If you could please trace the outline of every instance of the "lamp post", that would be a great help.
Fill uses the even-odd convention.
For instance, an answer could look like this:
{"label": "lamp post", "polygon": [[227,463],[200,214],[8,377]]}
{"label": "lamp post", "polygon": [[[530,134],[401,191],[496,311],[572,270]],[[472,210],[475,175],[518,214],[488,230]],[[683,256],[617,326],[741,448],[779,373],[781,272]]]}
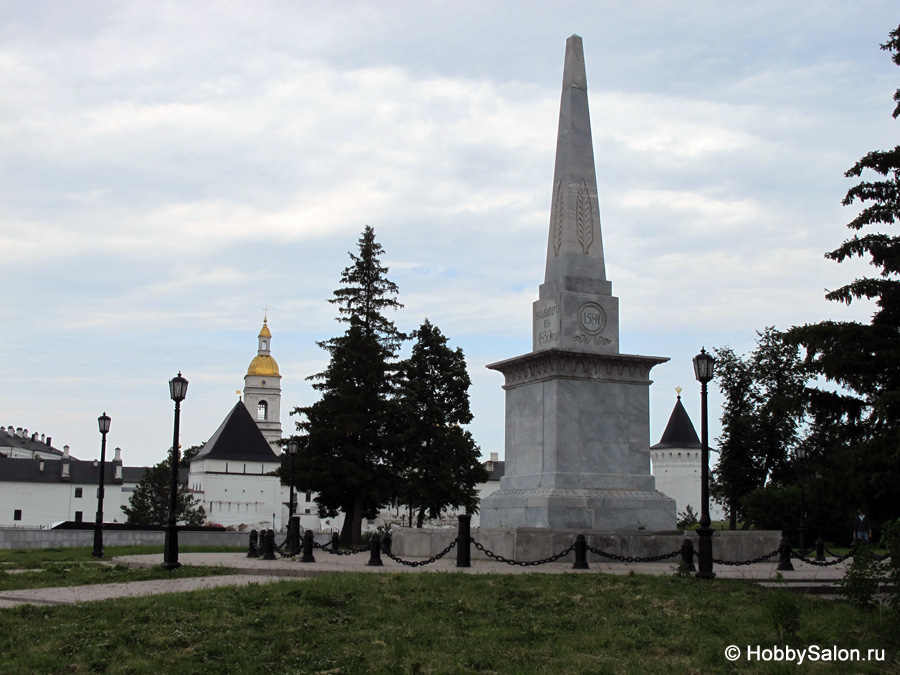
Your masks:
{"label": "lamp post", "polygon": [[714,363],[714,358],[701,347],[701,352],[692,359],[696,378],[701,384],[701,450],[702,454],[701,477],[701,514],[699,522],[700,526],[697,531],[699,538],[699,552],[697,577],[711,579],[716,576],[713,570],[712,538],[711,519],[709,513],[708,469],[709,459],[708,434],[708,408],[707,404],[708,392],[707,386],[713,377]]}
{"label": "lamp post", "polygon": [[98,419],[99,430],[102,436],[101,449],[101,454],[99,466],[98,493],[98,504],[95,521],[93,547],[92,555],[99,558],[103,558],[103,538],[102,534],[103,514],[104,485],[106,436],[110,427],[111,418],[104,412]]}
{"label": "lamp post", "polygon": [[170,503],[167,523],[165,528],[164,561],[161,566],[168,570],[174,570],[181,566],[178,560],[178,529],[176,517],[177,503],[177,482],[178,484],[180,404],[186,397],[188,382],[179,371],[178,375],[169,381],[170,395],[175,404],[174,421],[174,432],[171,459]]}
{"label": "lamp post", "polygon": [[292,438],[287,445],[287,451],[291,458],[289,483],[290,487],[289,500],[289,509],[288,532],[291,539],[291,550],[293,551],[298,542],[293,542],[293,536],[294,530],[292,526],[294,513],[294,459],[299,445],[296,439]]}
{"label": "lamp post", "polygon": [[795,455],[799,461],[800,471],[800,486],[801,492],[800,515],[799,544],[800,555],[806,555],[804,536],[805,524],[805,503],[804,476],[803,461],[808,453],[804,447],[800,446],[795,451]]}

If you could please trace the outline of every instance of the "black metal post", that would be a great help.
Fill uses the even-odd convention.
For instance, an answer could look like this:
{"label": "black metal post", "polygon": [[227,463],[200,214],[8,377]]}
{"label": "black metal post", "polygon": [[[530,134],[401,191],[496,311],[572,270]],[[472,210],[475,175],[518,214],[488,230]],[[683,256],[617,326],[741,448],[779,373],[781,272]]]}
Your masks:
{"label": "black metal post", "polygon": [[249,538],[249,548],[247,558],[258,558],[259,556],[258,552],[259,540],[259,535],[256,529],[250,531]]}
{"label": "black metal post", "polygon": [[824,547],[824,540],[821,531],[819,535],[816,542],[816,553],[815,562],[825,562]]}
{"label": "black metal post", "polygon": [[806,551],[804,534],[805,526],[805,502],[804,479],[804,473],[803,462],[805,455],[805,451],[801,451],[799,455],[800,471],[801,506],[800,519],[799,542],[799,548],[801,556],[805,556],[807,551]]}
{"label": "black metal post", "polygon": [[376,533],[372,535],[370,542],[370,558],[366,565],[367,566],[384,566],[380,556],[381,550],[381,537]]}
{"label": "black metal post", "polygon": [[[290,489],[289,498],[289,530],[290,536],[293,537],[294,530],[290,526],[293,520],[294,512],[294,455],[292,452],[291,457]],[[291,540],[291,550],[293,551],[296,544],[293,538]]]}
{"label": "black metal post", "polygon": [[299,551],[300,547],[300,521],[299,517],[292,517],[289,522],[289,551],[292,556],[296,555]]}
{"label": "black metal post", "polygon": [[463,515],[458,515],[458,533],[456,542],[457,546],[457,562],[456,567],[463,568],[471,567],[470,543],[471,541],[470,526],[471,516],[467,514]]}
{"label": "black metal post", "polygon": [[[336,552],[339,550],[340,544],[340,540],[338,532],[332,532],[332,540],[331,542],[332,550]],[[311,531],[307,530],[309,531],[311,536]]]}
{"label": "black metal post", "polygon": [[104,495],[106,435],[109,429],[110,419],[104,411],[102,416],[97,419],[102,437],[101,446],[101,454],[99,468],[98,490],[97,495],[98,503],[95,521],[92,556],[100,558],[103,558],[103,536],[102,532],[103,520],[103,505]]}
{"label": "black metal post", "polygon": [[779,563],[775,569],[779,571],[794,571],[794,568],[791,562],[791,557],[792,547],[789,538],[785,536],[783,536],[780,543],[779,550]]}
{"label": "black metal post", "polygon": [[709,477],[708,418],[708,392],[707,381],[701,381],[701,428],[702,460],[701,473],[701,516],[699,522],[700,526],[697,530],[699,539],[699,552],[697,577],[711,579],[716,576],[713,570],[713,548],[711,522],[709,511],[709,491],[708,487]]}
{"label": "black metal post", "polygon": [[572,569],[590,569],[587,560],[587,543],[584,535],[580,534],[576,536],[575,547],[575,561]]}
{"label": "black metal post", "polygon": [[303,543],[303,550],[301,562],[306,563],[316,562],[313,553],[313,542],[314,540],[312,531],[308,529],[304,532]]}
{"label": "black metal post", "polygon": [[185,398],[188,382],[179,372],[177,377],[169,381],[171,397],[175,403],[173,440],[171,456],[171,473],[169,510],[167,522],[165,529],[164,560],[161,566],[168,570],[175,570],[181,566],[178,560],[177,492],[178,484],[178,473],[180,458],[179,447],[180,403]]}
{"label": "black metal post", "polygon": [[274,530],[268,529],[265,533],[265,540],[263,560],[276,560],[275,551],[275,537]]}
{"label": "black metal post", "polygon": [[697,570],[694,564],[694,548],[692,540],[686,536],[683,541],[682,550],[682,567],[685,571],[692,572]]}

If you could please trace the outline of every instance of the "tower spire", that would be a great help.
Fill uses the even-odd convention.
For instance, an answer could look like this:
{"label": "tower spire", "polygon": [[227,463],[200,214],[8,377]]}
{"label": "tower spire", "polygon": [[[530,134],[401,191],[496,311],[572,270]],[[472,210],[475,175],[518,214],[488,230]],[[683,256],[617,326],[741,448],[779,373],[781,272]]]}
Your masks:
{"label": "tower spire", "polygon": [[[560,108],[545,276],[545,284],[562,282],[557,290],[575,290],[569,278],[589,279],[600,283],[590,284],[595,292],[612,293],[606,282],[605,266],[599,214],[599,203],[592,140],[582,39],[576,34],[567,39]],[[582,282],[574,284],[581,290],[587,290]]]}

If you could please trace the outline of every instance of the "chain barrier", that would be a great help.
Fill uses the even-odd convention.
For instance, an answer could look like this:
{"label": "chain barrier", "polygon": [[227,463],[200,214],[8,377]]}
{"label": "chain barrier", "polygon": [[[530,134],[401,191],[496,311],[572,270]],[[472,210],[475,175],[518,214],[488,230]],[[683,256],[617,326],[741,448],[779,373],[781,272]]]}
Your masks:
{"label": "chain barrier", "polygon": [[682,547],[668,554],[664,554],[656,556],[646,557],[622,556],[605,552],[588,545],[586,549],[600,556],[623,562],[657,562],[669,559],[677,556],[682,555]]}
{"label": "chain barrier", "polygon": [[313,540],[312,543],[313,548],[321,550],[333,555],[352,555],[360,553],[369,552],[370,550],[369,544],[356,549],[334,550],[328,545],[319,544]]}
{"label": "chain barrier", "polygon": [[761,556],[757,558],[745,561],[729,561],[717,559],[713,559],[713,563],[716,564],[728,566],[742,566],[760,563],[767,561],[780,554],[780,547],[769,554]]}
{"label": "chain barrier", "polygon": [[[831,556],[836,556],[835,560],[823,562],[810,559],[804,556],[799,552],[792,552],[791,557],[802,561],[808,564],[820,567],[824,567],[836,565],[853,557],[857,553],[859,549],[854,547],[844,555],[838,556],[830,551],[826,550]],[[877,561],[882,562],[890,558],[890,554],[886,553],[882,555],[878,554],[873,554],[873,559]]]}
{"label": "chain barrier", "polygon": [[382,552],[394,561],[403,565],[411,567],[417,567],[431,564],[439,560],[448,554],[457,544],[457,540],[453,540],[445,549],[431,558],[423,561],[407,561],[393,555],[390,550],[382,549]]}
{"label": "chain barrier", "polygon": [[525,567],[539,565],[557,561],[576,549],[574,542],[571,546],[557,554],[546,559],[534,561],[518,561],[506,558],[487,549],[473,538],[470,538],[470,542],[478,550],[482,552],[489,557],[506,564]]}

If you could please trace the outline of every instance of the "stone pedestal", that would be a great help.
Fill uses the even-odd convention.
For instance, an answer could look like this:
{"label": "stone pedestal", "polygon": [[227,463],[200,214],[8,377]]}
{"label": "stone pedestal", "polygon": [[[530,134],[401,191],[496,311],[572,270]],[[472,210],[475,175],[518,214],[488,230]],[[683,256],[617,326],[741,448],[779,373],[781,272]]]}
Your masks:
{"label": "stone pedestal", "polygon": [[498,491],[481,502],[481,529],[526,527],[601,531],[620,530],[672,530],[676,521],[675,501],[656,491],[650,471],[649,450],[649,372],[653,366],[665,362],[667,358],[617,354],[593,354],[556,349],[547,349],[487,366],[504,373],[506,396],[506,473]]}

